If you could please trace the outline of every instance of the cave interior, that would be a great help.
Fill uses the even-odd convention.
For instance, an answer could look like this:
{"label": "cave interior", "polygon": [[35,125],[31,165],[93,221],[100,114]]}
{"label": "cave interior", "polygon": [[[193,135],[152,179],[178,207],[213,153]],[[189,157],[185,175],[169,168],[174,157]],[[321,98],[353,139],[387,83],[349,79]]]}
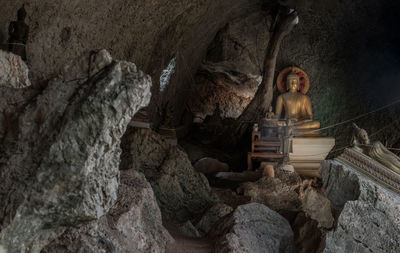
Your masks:
{"label": "cave interior", "polygon": [[[0,0],[0,82],[0,235],[0,252],[294,252],[400,252],[400,222],[400,200],[399,193],[367,189],[364,182],[337,168],[334,160],[353,144],[354,123],[366,130],[372,143],[379,141],[395,155],[400,155],[400,34],[398,30],[399,1],[357,0],[353,1],[305,0],[260,0],[102,1]],[[248,170],[248,153],[251,148],[253,127],[271,108],[274,113],[279,95],[277,77],[285,67],[299,67],[309,76],[310,85],[307,95],[311,100],[313,119],[321,123],[321,136],[335,138],[335,144],[316,176],[284,172],[275,165],[271,168],[261,161],[254,161],[253,170]],[[9,25],[23,4],[26,11],[25,23],[30,27],[25,47],[26,59],[16,58],[10,53],[11,35]],[[362,202],[363,208],[351,210],[355,217],[347,216],[348,202]],[[381,231],[376,235],[365,236],[365,232],[372,228]]]}

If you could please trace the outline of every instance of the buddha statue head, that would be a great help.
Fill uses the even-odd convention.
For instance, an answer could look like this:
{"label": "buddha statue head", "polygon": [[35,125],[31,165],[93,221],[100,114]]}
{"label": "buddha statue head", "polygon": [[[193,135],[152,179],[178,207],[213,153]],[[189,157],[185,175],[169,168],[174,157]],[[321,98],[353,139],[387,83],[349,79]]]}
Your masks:
{"label": "buddha statue head", "polygon": [[291,72],[287,75],[286,80],[286,82],[287,88],[289,92],[297,92],[299,90],[299,86],[300,82],[299,75],[295,72]]}

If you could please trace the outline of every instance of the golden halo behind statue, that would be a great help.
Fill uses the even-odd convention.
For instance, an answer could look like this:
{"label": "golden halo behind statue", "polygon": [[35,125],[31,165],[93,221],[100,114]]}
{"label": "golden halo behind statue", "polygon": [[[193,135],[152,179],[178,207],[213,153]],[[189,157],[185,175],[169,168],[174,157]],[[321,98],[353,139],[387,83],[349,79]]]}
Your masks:
{"label": "golden halo behind statue", "polygon": [[308,75],[301,69],[297,67],[292,66],[284,68],[282,71],[281,70],[277,78],[276,84],[277,88],[280,93],[283,93],[287,92],[286,78],[289,73],[293,71],[294,72],[296,72],[299,76],[300,83],[299,84],[299,91],[305,95],[308,91],[310,87],[310,81]]}

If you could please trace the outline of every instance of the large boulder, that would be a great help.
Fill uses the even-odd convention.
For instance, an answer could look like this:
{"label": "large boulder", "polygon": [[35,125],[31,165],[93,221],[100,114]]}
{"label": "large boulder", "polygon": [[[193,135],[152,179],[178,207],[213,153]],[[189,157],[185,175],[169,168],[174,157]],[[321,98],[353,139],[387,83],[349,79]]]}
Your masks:
{"label": "large boulder", "polygon": [[394,193],[378,184],[371,179],[361,174],[351,167],[343,162],[330,160],[323,163],[320,169],[320,173],[323,178],[326,194],[336,208],[342,208],[338,221],[337,228],[326,235],[326,245],[324,253],[345,252],[388,252],[400,252],[400,199],[399,195]]}
{"label": "large boulder", "polygon": [[196,227],[200,233],[205,234],[207,234],[216,223],[219,220],[233,211],[233,208],[223,203],[217,203],[208,209],[204,214],[200,220],[196,225]]}
{"label": "large boulder", "polygon": [[330,202],[328,198],[321,192],[317,190],[312,187],[308,187],[304,192],[301,197],[302,205],[302,211],[310,218],[318,223],[318,227],[328,229],[332,228],[334,224],[334,219],[332,214]]}
{"label": "large boulder", "polygon": [[31,85],[31,83],[28,76],[29,70],[27,66],[20,56],[7,52],[0,50],[0,86],[3,86],[13,88],[22,88],[27,87]]}
{"label": "large boulder", "polygon": [[78,228],[70,228],[54,241],[49,244],[42,252],[47,253],[104,252],[164,252],[167,243],[173,240],[162,224],[161,214],[152,189],[150,185],[146,180],[143,174],[133,170],[127,171],[121,171],[120,179],[120,185],[118,189],[118,200],[108,213],[97,220],[89,223]]}
{"label": "large boulder", "polygon": [[215,227],[211,230],[209,235],[216,239],[214,252],[219,253],[224,253],[233,252],[237,253],[252,252],[264,253],[275,252],[282,252],[287,249],[290,245],[293,237],[293,233],[287,220],[274,211],[261,204],[256,203],[253,203],[240,206],[231,214],[220,220]]}
{"label": "large boulder", "polygon": [[[143,173],[152,186],[164,218],[168,221],[176,223],[180,223],[185,222],[197,215],[201,215],[205,209],[209,208],[216,200],[212,193],[210,186],[205,176],[194,169],[187,155],[179,146],[175,146],[168,144],[162,136],[149,129],[132,129],[124,138],[131,157],[132,162],[130,167]],[[124,158],[129,160],[129,157]]]}
{"label": "large boulder", "polygon": [[277,172],[276,178],[264,177],[255,182],[248,182],[241,184],[239,191],[243,192],[243,195],[251,197],[251,202],[255,202],[263,204],[276,211],[282,214],[289,212],[290,213],[295,213],[301,211],[302,203],[300,197],[300,192],[303,192],[303,181],[297,173],[293,173],[278,171]]}
{"label": "large boulder", "polygon": [[[69,226],[78,226],[82,223],[97,219],[107,213],[116,200],[119,182],[120,140],[134,114],[141,108],[147,105],[150,99],[150,77],[139,71],[133,63],[112,61],[108,53],[104,52],[99,55],[95,65],[106,66],[95,73],[83,71],[76,75],[83,78],[65,81],[61,78],[54,79],[43,89],[28,99],[11,106],[7,104],[8,98],[4,99],[6,103],[0,103],[0,111],[7,110],[17,116],[13,125],[0,124],[6,126],[0,148],[1,152],[0,175],[0,214],[1,244],[10,252],[19,252],[23,251],[38,252],[50,241],[57,237]],[[3,96],[20,97],[19,90],[3,88]],[[89,62],[88,56],[85,61]]]}

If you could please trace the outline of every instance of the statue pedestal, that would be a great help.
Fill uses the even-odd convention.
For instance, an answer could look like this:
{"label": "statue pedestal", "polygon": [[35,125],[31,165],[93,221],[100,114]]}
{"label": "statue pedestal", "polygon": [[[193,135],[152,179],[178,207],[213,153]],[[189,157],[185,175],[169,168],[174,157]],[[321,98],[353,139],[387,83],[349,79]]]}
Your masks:
{"label": "statue pedestal", "polygon": [[331,137],[320,137],[316,138],[310,137],[296,137],[291,139],[291,149],[289,153],[289,161],[294,167],[296,172],[303,175],[310,176],[315,176],[319,177],[318,171],[320,164],[326,157],[334,146],[335,144],[335,139]]}

